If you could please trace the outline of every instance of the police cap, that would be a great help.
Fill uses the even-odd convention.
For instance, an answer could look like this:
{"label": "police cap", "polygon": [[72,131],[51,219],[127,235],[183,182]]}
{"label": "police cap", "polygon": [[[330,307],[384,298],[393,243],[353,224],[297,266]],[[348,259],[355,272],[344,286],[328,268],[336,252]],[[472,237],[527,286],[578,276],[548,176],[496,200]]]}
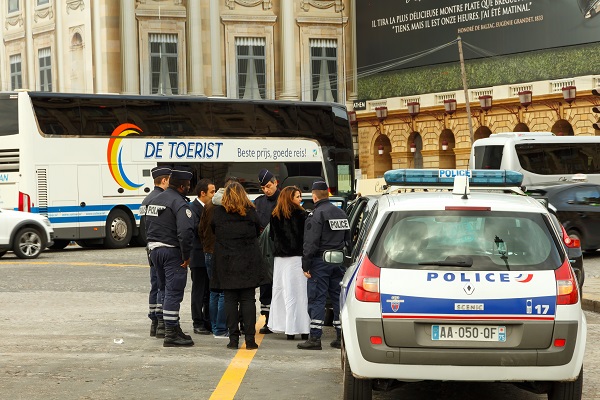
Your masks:
{"label": "police cap", "polygon": [[269,182],[274,176],[271,172],[266,169],[262,169],[259,173],[258,175],[258,179],[261,186],[266,186]]}
{"label": "police cap", "polygon": [[326,182],[324,181],[314,181],[312,185],[312,190],[328,190],[328,186]]}
{"label": "police cap", "polygon": [[171,173],[171,168],[166,166],[158,166],[151,169],[151,174],[153,179],[155,179],[161,176],[170,175]]}
{"label": "police cap", "polygon": [[180,167],[174,167],[171,172],[171,179],[178,180],[191,180],[193,176],[191,169],[187,167],[183,167],[179,166]]}

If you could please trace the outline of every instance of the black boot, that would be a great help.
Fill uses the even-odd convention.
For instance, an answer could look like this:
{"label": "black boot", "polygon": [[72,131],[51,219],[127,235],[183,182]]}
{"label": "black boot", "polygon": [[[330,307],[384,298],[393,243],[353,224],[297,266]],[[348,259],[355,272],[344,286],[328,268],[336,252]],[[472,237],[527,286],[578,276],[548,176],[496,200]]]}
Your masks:
{"label": "black boot", "polygon": [[264,312],[265,318],[265,323],[264,325],[259,331],[260,334],[271,334],[272,332],[267,326],[269,318],[269,312],[267,311]]}
{"label": "black boot", "polygon": [[255,341],[255,340],[254,336],[250,337],[246,337],[245,340],[245,346],[247,350],[253,350],[258,348],[258,344]]}
{"label": "black boot", "polygon": [[285,335],[287,336],[287,340],[293,340],[295,339],[295,335]]}
{"label": "black boot", "polygon": [[179,336],[180,337],[186,340],[192,340],[191,336],[184,333],[181,328],[180,325],[177,325],[176,329]]}
{"label": "black boot", "polygon": [[298,349],[309,350],[322,350],[321,342],[320,338],[314,337],[315,336],[310,336],[308,340],[306,342],[300,343],[297,346]]}
{"label": "black boot", "polygon": [[337,349],[341,349],[341,331],[337,329],[336,330],[336,339],[331,342],[330,345],[332,347]]}
{"label": "black boot", "polygon": [[309,334],[301,334],[301,339],[305,341],[309,339]]}
{"label": "black boot", "polygon": [[191,339],[189,340],[182,338],[178,333],[177,327],[173,327],[167,326],[165,329],[165,336],[163,344],[163,347],[174,347],[193,346],[194,342]]}
{"label": "black boot", "polygon": [[150,336],[152,337],[156,337],[156,333],[158,324],[158,321],[153,319],[151,323],[150,332]]}
{"label": "black boot", "polygon": [[164,338],[165,336],[165,327],[164,320],[161,318],[160,317],[157,321],[156,336],[156,338]]}
{"label": "black boot", "polygon": [[235,349],[237,350],[239,346],[239,337],[234,336],[230,336],[229,340],[230,340],[228,345],[226,347],[229,349]]}

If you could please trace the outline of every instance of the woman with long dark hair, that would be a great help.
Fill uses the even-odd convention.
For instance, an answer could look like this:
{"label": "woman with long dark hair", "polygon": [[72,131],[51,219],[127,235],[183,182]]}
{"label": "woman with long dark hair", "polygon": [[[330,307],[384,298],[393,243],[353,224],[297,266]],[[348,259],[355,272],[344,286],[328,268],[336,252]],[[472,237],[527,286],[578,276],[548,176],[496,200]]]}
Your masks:
{"label": "woman with long dark hair", "polygon": [[258,242],[258,238],[261,226],[255,208],[241,184],[235,182],[226,187],[222,200],[222,207],[215,207],[211,225],[215,235],[214,262],[213,280],[211,282],[211,289],[222,289],[224,293],[224,305],[230,341],[226,348],[238,349],[240,332],[238,324],[240,313],[244,322],[246,349],[256,349],[255,334],[256,315],[255,290],[261,283],[264,273],[263,261]]}
{"label": "woman with long dark hair", "polygon": [[308,312],[307,281],[303,273],[301,259],[303,251],[304,225],[306,217],[306,212],[301,205],[301,192],[299,188],[294,186],[288,186],[283,189],[280,194],[270,220],[270,236],[273,241],[274,269],[273,274],[273,292],[268,327],[274,332],[287,334],[288,341],[294,339],[296,334],[300,334],[304,340],[308,339],[310,320]]}

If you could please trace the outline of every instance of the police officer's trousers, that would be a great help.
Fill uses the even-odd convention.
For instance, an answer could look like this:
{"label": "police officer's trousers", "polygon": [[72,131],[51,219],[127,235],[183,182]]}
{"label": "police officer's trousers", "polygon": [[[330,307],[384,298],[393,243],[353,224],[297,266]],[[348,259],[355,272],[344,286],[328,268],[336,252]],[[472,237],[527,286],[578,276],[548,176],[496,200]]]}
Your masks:
{"label": "police officer's trousers", "polygon": [[179,316],[180,304],[183,299],[187,280],[187,268],[180,267],[183,262],[179,248],[165,247],[160,247],[151,251],[150,257],[157,269],[157,274],[160,282],[161,276],[164,276],[164,285],[163,316],[166,327],[173,327],[179,324]]}
{"label": "police officer's trousers", "polygon": [[150,253],[147,249],[148,260],[150,268],[150,283],[151,285],[149,295],[149,310],[148,317],[152,320],[162,319],[163,317],[162,307],[164,292],[164,279],[161,281],[158,276],[157,269],[152,261],[150,257]]}
{"label": "police officer's trousers", "polygon": [[320,338],[322,334],[322,327],[324,323],[327,294],[329,294],[333,308],[334,316],[333,326],[339,331],[340,327],[339,314],[339,306],[340,284],[343,277],[343,272],[339,266],[327,263],[320,258],[313,258],[310,271],[311,277],[307,282],[308,305],[308,309],[311,320],[310,323],[310,336]]}

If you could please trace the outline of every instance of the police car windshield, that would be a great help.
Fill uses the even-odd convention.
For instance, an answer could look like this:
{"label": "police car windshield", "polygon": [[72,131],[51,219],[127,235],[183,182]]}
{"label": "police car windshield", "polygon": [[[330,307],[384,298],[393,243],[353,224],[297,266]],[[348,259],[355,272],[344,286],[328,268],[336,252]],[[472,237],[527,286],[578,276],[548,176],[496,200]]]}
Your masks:
{"label": "police car windshield", "polygon": [[374,264],[382,268],[431,269],[449,267],[454,269],[483,270],[554,270],[562,264],[561,259],[565,256],[560,254],[553,234],[541,214],[461,210],[459,211],[429,211],[391,212],[385,220],[369,252],[369,257]]}

